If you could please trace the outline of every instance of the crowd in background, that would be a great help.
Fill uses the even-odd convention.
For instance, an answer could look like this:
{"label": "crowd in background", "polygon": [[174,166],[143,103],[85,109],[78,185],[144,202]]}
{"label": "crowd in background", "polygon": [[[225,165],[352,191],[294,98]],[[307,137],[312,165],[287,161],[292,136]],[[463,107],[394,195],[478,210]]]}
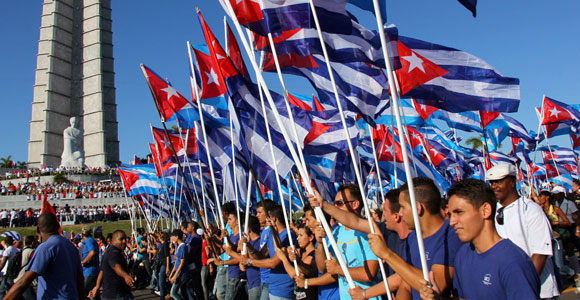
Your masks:
{"label": "crowd in background", "polygon": [[[104,222],[126,220],[130,219],[130,213],[127,205],[119,205],[71,206],[67,204],[63,206],[54,205],[54,207],[57,217],[60,222],[72,222],[75,224],[83,224],[95,222]],[[39,217],[41,210],[29,208],[27,209],[0,209],[0,227],[5,228],[37,226],[37,218]]]}
{"label": "crowd in background", "polygon": [[27,200],[41,200],[44,198],[48,200],[71,199],[82,199],[124,197],[123,185],[119,182],[106,180],[108,181],[90,182],[78,182],[50,183],[42,184],[36,183],[20,184],[22,183],[15,184],[9,183],[4,185],[0,182],[0,196],[19,195],[27,195]]}
{"label": "crowd in background", "polygon": [[21,178],[34,178],[39,176],[60,175],[97,175],[118,176],[118,168],[109,168],[99,167],[91,168],[87,167],[81,168],[75,168],[59,167],[55,168],[49,167],[43,167],[41,168],[15,169],[4,173],[5,174],[0,174],[0,180],[14,179]]}

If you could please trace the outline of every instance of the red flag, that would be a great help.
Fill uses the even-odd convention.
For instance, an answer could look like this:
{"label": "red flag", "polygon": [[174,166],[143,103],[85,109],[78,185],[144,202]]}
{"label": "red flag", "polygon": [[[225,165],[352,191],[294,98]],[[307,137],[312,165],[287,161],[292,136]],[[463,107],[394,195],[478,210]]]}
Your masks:
{"label": "red flag", "polygon": [[248,73],[246,67],[244,63],[240,49],[236,39],[229,25],[227,25],[227,41],[226,45],[228,46],[228,54],[231,60],[236,68],[244,77],[248,77]]}
{"label": "red flag", "polygon": [[479,111],[480,119],[482,127],[484,128],[490,123],[497,118],[500,114],[499,112],[491,112]]}
{"label": "red flag", "polygon": [[433,106],[428,105],[419,103],[414,99],[412,99],[412,102],[415,109],[424,121],[428,119],[434,112],[438,110],[438,108]]}
{"label": "red flag", "polygon": [[187,99],[183,96],[180,93],[154,72],[143,64],[141,67],[154,95],[154,99],[158,106],[161,114],[163,117],[163,121],[169,120],[175,113],[179,111],[189,103]]}
{"label": "red flag", "polygon": [[161,176],[161,168],[159,164],[160,160],[159,161],[159,156],[155,144],[150,143],[149,145],[152,156],[151,156],[156,170],[156,174],[157,176]]}
{"label": "red flag", "polygon": [[405,95],[406,93],[419,86],[434,79],[434,78],[446,75],[449,72],[439,66],[413,51],[399,41],[398,44],[398,51],[400,58],[401,68],[395,71],[398,81],[401,95]]}
{"label": "red flag", "polygon": [[[44,213],[50,213],[56,216],[56,213],[53,207],[48,201],[46,198],[43,198],[42,201],[40,214],[42,215]],[[59,230],[58,228],[59,233],[62,233],[62,229],[59,222],[58,222],[58,218],[56,223],[59,223]]]}

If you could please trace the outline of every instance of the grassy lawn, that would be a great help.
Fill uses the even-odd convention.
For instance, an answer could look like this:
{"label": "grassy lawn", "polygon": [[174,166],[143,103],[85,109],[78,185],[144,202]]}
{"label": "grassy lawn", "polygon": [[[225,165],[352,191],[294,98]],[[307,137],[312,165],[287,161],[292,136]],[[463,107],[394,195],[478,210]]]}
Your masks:
{"label": "grassy lawn", "polygon": [[[103,234],[105,236],[110,233],[118,229],[124,230],[129,235],[131,231],[131,224],[129,220],[122,220],[124,221],[110,222],[99,222],[76,225],[63,226],[63,230],[69,232],[80,233],[83,227],[88,228],[92,228],[96,226],[102,226]],[[37,235],[37,231],[36,227],[20,227],[16,228],[0,228],[0,234],[12,230],[18,232],[22,236],[33,235]],[[139,226],[139,222],[137,219],[137,226]],[[143,220],[143,226],[146,226]]]}

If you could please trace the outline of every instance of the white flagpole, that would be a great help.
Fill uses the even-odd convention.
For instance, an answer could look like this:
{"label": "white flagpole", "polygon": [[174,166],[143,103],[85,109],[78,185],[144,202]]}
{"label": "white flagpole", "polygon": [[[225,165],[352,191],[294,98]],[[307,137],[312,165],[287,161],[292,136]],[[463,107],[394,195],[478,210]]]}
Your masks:
{"label": "white flagpole", "polygon": [[399,99],[395,83],[396,78],[393,75],[393,70],[390,62],[390,58],[386,42],[380,9],[378,0],[373,0],[373,2],[378,30],[381,42],[383,55],[385,62],[389,84],[391,91],[397,126],[399,129],[399,134],[403,157],[404,164],[407,180],[409,197],[412,208],[413,215],[417,237],[419,251],[424,280],[429,281],[429,272],[426,259],[421,226],[418,213],[414,187],[409,160],[407,153],[406,144],[403,134],[401,117],[399,113]]}
{"label": "white flagpole", "polygon": [[[193,57],[191,51],[191,46],[188,40],[187,44],[189,60],[191,75],[192,73],[191,82],[191,87],[194,91],[195,101],[197,102],[198,110],[200,117],[201,129],[205,144],[206,148],[208,163],[211,175],[212,184],[214,192],[215,201],[218,211],[219,216],[220,226],[223,230],[225,228],[225,224],[223,219],[223,215],[221,210],[221,206],[219,202],[219,196],[212,163],[207,136],[205,129],[204,118],[203,116],[202,105],[199,94],[196,84],[195,75],[195,71],[193,63]],[[227,245],[228,241],[226,237],[223,242]]]}
{"label": "white flagpole", "polygon": [[[249,57],[252,66],[255,72],[258,84],[264,88],[266,98],[274,114],[275,119],[283,135],[285,141],[289,148],[291,155],[302,177],[305,182],[305,186],[310,194],[313,194],[313,190],[310,184],[310,178],[308,177],[304,166],[302,166],[286,130],[278,112],[274,102],[256,62],[256,60],[250,47],[244,35],[240,25],[229,1],[224,1],[226,5],[228,14],[232,19],[245,50]],[[318,206],[315,211],[321,218],[321,222],[335,253],[340,254],[340,250],[337,245],[331,229],[326,221],[323,217],[323,212]],[[341,255],[337,255],[337,259],[344,273],[349,286],[354,287],[354,283],[346,265]]]}
{"label": "white flagpole", "polygon": [[[251,199],[250,201],[251,194],[252,174],[251,172],[248,172],[248,181],[246,199],[246,203],[244,231],[245,234],[248,234],[249,230],[248,225],[249,221],[250,205]],[[241,254],[245,256],[247,248],[247,243],[243,243],[242,251]]]}

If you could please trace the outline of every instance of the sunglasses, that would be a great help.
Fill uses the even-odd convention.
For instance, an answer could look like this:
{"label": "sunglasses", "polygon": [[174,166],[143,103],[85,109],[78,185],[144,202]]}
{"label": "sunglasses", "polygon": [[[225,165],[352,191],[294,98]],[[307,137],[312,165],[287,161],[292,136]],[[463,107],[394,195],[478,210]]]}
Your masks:
{"label": "sunglasses", "polygon": [[504,216],[503,211],[505,207],[501,207],[501,208],[497,210],[496,216],[496,220],[499,225],[503,225],[504,223]]}
{"label": "sunglasses", "polygon": [[335,206],[340,207],[344,206],[347,203],[353,202],[356,200],[351,201],[347,201],[339,200],[334,202]]}

